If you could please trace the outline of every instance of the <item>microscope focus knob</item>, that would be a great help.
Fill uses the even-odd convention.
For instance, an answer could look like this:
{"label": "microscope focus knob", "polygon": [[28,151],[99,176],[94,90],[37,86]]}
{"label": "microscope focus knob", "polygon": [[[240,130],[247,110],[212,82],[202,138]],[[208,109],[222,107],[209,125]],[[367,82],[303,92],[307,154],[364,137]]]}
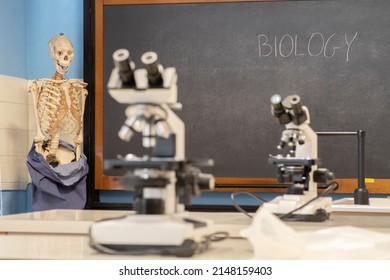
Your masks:
{"label": "microscope focus knob", "polygon": [[335,177],[334,173],[329,171],[328,169],[324,168],[320,168],[316,170],[315,169],[313,176],[313,178],[314,182],[319,183],[325,183],[330,180],[334,180],[335,178]]}
{"label": "microscope focus knob", "polygon": [[202,190],[213,190],[215,185],[215,181],[214,176],[210,174],[200,173],[198,176],[198,181],[199,189]]}

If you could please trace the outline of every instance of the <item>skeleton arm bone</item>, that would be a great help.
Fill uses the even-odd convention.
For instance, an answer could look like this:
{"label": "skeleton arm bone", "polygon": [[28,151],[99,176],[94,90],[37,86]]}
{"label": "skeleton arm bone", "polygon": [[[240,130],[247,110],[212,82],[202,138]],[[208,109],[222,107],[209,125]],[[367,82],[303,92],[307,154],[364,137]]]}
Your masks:
{"label": "skeleton arm bone", "polygon": [[76,160],[79,160],[81,153],[81,145],[83,142],[83,120],[85,109],[85,101],[88,94],[88,91],[84,88],[87,84],[83,82],[77,81],[73,83],[76,87],[81,88],[81,102],[80,111],[81,109],[80,116],[80,123],[78,132],[75,138],[76,154]]}
{"label": "skeleton arm bone", "polygon": [[33,104],[33,108],[35,120],[37,131],[36,135],[34,138],[35,148],[37,152],[43,154],[43,149],[42,147],[44,139],[44,135],[43,134],[40,126],[40,122],[38,112],[38,104],[39,96],[41,92],[41,85],[37,84],[39,83],[38,81],[34,81],[30,88],[30,91],[32,95]]}

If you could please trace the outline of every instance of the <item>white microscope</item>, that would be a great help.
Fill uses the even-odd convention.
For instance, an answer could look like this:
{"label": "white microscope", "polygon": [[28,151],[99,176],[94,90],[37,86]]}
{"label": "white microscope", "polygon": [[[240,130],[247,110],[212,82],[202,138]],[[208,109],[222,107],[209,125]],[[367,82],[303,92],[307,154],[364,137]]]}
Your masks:
{"label": "white microscope", "polygon": [[126,173],[118,181],[125,189],[134,193],[133,206],[135,213],[119,218],[100,221],[93,224],[90,229],[90,245],[100,251],[116,254],[157,254],[187,257],[206,249],[210,241],[210,221],[192,218],[185,210],[185,205],[190,203],[191,197],[197,195],[203,190],[212,190],[214,186],[214,177],[209,174],[203,174],[197,166],[213,166],[213,160],[203,160],[193,161],[185,159],[185,125],[171,109],[181,109],[181,104],[177,103],[177,76],[175,68],[164,68],[159,64],[157,54],[153,52],[148,52],[142,55],[141,60],[146,69],[135,69],[135,65],[130,59],[129,52],[125,49],[119,49],[112,54],[115,65],[108,83],[109,94],[119,103],[129,104],[125,112],[127,118],[118,134],[122,140],[129,142],[134,133],[142,133],[142,143],[144,147],[152,149],[152,155],[139,157],[129,154],[120,159],[105,160],[104,165],[105,170],[121,170]]}
{"label": "white microscope", "polygon": [[331,211],[332,201],[331,197],[319,197],[317,191],[317,183],[325,183],[329,180],[334,179],[334,174],[323,168],[319,169],[316,167],[319,163],[317,152],[317,134],[311,129],[309,111],[306,106],[302,106],[299,95],[292,95],[287,97],[283,100],[278,94],[271,97],[272,113],[278,120],[281,125],[285,125],[286,129],[282,133],[281,141],[277,147],[281,151],[287,144],[289,151],[286,156],[279,155],[270,157],[268,161],[276,166],[276,175],[278,183],[289,183],[288,189],[286,194],[277,197],[269,202],[263,204],[262,207],[268,211],[277,215],[285,220],[302,221],[324,221],[328,219]]}

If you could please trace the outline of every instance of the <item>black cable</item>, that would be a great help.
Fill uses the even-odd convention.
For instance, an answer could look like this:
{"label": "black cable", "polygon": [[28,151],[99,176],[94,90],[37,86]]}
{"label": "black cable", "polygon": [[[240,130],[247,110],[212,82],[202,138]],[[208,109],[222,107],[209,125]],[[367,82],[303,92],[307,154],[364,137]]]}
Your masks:
{"label": "black cable", "polygon": [[219,232],[215,232],[209,235],[208,236],[209,240],[212,242],[217,242],[225,240],[229,238],[229,234],[228,232],[220,231]]}
{"label": "black cable", "polygon": [[241,194],[245,194],[250,196],[256,200],[261,202],[264,203],[268,202],[268,201],[249,192],[233,192],[231,195],[231,200],[234,207],[240,212],[251,218],[253,218],[254,217],[238,205],[236,201],[235,200],[235,196]]}
{"label": "black cable", "polygon": [[[295,212],[305,207],[314,201],[318,199],[327,195],[339,187],[338,183],[334,181],[326,185],[326,189],[319,195],[318,195],[301,206],[287,213],[280,216],[278,217],[283,220]],[[250,218],[253,218],[253,216],[239,206],[235,200],[235,196],[239,194],[245,194],[250,196],[254,198],[259,201],[264,202],[262,203],[268,202],[268,201],[260,197],[258,197],[251,193],[247,192],[235,192],[231,194],[231,200],[232,202],[234,207],[240,212],[244,214]]]}
{"label": "black cable", "polygon": [[339,185],[338,183],[334,181],[327,185],[326,189],[319,195],[318,195],[304,204],[297,208],[287,213],[280,216],[278,217],[283,220],[295,212],[305,207],[314,201],[329,194],[331,192],[339,187]]}

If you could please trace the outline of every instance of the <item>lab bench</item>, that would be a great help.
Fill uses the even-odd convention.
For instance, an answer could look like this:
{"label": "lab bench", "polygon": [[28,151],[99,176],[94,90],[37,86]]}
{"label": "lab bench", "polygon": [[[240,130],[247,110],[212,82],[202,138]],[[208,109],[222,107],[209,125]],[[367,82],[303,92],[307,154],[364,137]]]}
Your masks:
{"label": "lab bench", "polygon": [[[173,259],[178,258],[173,256],[147,255],[136,256],[122,255],[111,255],[99,253],[92,249],[89,245],[88,231],[93,222],[103,219],[124,216],[133,213],[129,211],[105,210],[50,210],[48,211],[36,212],[4,216],[0,218],[0,259],[120,259]],[[189,212],[190,216],[214,221],[212,231],[224,231],[229,233],[230,238],[217,242],[213,242],[208,250],[200,254],[196,254],[190,259],[213,259],[228,260],[251,259],[254,255],[249,241],[241,236],[240,231],[250,226],[252,220],[243,214],[238,212]],[[296,231],[304,231],[349,225],[381,232],[390,233],[390,213],[354,212],[342,212],[338,211],[332,213],[329,220],[322,222],[285,222]],[[151,233],[151,238],[158,238],[155,233]]]}

